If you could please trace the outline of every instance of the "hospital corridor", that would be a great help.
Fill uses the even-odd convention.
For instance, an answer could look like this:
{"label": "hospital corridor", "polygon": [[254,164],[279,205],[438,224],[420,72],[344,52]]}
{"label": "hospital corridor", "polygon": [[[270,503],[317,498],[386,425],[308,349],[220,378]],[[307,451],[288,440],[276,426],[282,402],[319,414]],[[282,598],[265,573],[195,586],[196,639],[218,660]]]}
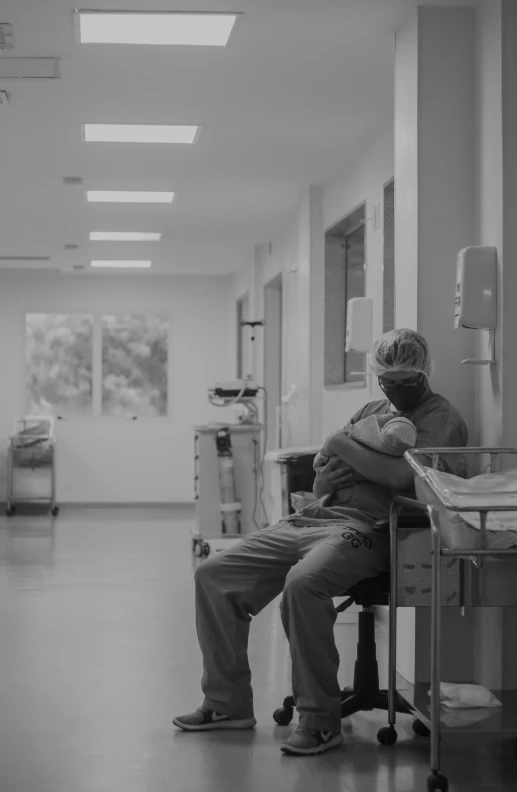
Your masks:
{"label": "hospital corridor", "polygon": [[517,788],[517,311],[517,4],[512,0],[89,0],[4,0],[0,9],[0,399],[0,792],[514,792]]}
{"label": "hospital corridor", "polygon": [[[286,790],[338,792],[388,791],[407,792],[426,787],[428,743],[414,736],[409,716],[401,716],[397,749],[379,747],[375,734],[385,719],[378,713],[365,713],[343,722],[347,749],[300,760],[280,755],[277,742],[294,728],[277,726],[271,716],[290,688],[289,652],[276,603],[257,617],[250,639],[250,658],[256,695],[257,730],[193,735],[171,728],[171,713],[189,709],[202,671],[193,621],[192,569],[189,563],[191,515],[187,508],[170,509],[66,511],[57,521],[21,517],[12,533],[3,520],[0,530],[0,561],[1,615],[5,638],[0,651],[2,669],[1,772],[3,792],[86,790],[93,792],[192,790],[244,790],[258,792],[283,785]],[[445,764],[458,781],[453,790],[510,790],[514,788],[515,760],[502,749],[463,742],[446,749]],[[340,674],[342,685],[351,684],[357,637],[356,624],[340,624],[336,628],[342,666]],[[386,674],[381,665],[381,684],[386,684]]]}

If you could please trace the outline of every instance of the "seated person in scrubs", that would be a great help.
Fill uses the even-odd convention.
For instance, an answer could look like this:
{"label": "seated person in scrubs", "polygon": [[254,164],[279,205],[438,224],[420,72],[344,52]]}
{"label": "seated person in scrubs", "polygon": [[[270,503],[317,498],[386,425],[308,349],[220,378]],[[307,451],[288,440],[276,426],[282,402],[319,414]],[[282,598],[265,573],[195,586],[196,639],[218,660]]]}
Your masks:
{"label": "seated person in scrubs", "polygon": [[[253,617],[282,593],[281,615],[292,658],[293,694],[299,716],[299,727],[282,741],[280,748],[286,755],[317,755],[339,746],[345,741],[341,729],[341,698],[338,680],[339,657],[334,640],[334,626],[337,616],[333,600],[357,583],[389,571],[389,534],[376,526],[376,521],[386,516],[392,496],[399,493],[415,498],[413,471],[404,457],[390,456],[353,439],[353,425],[370,416],[404,416],[417,428],[416,447],[457,447],[467,445],[467,429],[461,414],[446,398],[433,392],[430,386],[431,357],[427,342],[420,334],[408,329],[398,329],[381,336],[371,350],[371,367],[386,398],[366,404],[348,423],[346,433],[341,430],[328,438],[322,451],[336,458],[317,466],[314,493],[318,500],[279,523],[250,534],[239,543],[199,564],[195,574],[196,627],[203,660],[202,692],[205,698],[196,710],[176,717],[173,724],[187,732],[254,728],[256,723],[247,648],[250,624]],[[462,461],[454,457],[440,459],[443,470],[462,476]],[[358,473],[364,481],[353,482]]]}

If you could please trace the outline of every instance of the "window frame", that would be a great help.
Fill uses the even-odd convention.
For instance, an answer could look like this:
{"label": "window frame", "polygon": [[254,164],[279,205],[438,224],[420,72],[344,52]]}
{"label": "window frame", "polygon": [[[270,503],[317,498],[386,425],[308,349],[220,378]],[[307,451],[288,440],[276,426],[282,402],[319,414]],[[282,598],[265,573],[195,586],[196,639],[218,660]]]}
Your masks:
{"label": "window frame", "polygon": [[90,415],[54,414],[54,420],[78,423],[91,422],[92,420],[118,424],[131,422],[146,423],[170,422],[172,418],[171,413],[172,398],[171,377],[171,353],[172,317],[168,312],[162,311],[155,313],[167,320],[167,407],[164,415],[146,416],[133,416],[129,414],[122,416],[102,414],[102,340],[103,316],[130,315],[152,315],[153,311],[129,310],[108,312],[104,310],[102,313],[78,309],[74,310],[43,310],[39,308],[27,309],[22,312],[21,320],[22,328],[21,336],[23,339],[21,377],[21,399],[25,416],[28,410],[27,399],[27,355],[26,338],[27,316],[34,314],[67,315],[84,315],[91,316],[93,320],[92,347],[92,410]]}
{"label": "window frame", "polygon": [[[328,312],[327,299],[328,289],[327,282],[329,262],[327,258],[328,254],[327,248],[331,240],[340,241],[344,248],[347,236],[362,227],[364,234],[364,292],[363,297],[368,295],[368,235],[367,231],[368,209],[368,201],[365,199],[357,204],[338,220],[324,229],[325,259],[324,266],[325,270],[324,337],[324,369],[323,386],[325,391],[338,391],[363,389],[367,388],[366,365],[366,359],[364,365],[365,374],[362,378],[347,379],[345,343],[345,336],[348,302],[350,298],[346,293],[347,273],[348,268],[346,250],[342,267],[343,301],[339,308],[339,318],[336,317],[336,305]],[[333,352],[331,356],[327,357],[327,330],[332,324],[332,319],[344,324],[343,337],[340,341],[341,350]],[[339,376],[329,376],[331,370],[341,369]],[[330,371],[326,366],[330,363]]]}
{"label": "window frame", "polygon": [[63,420],[66,416],[66,420],[83,421],[91,421],[95,416],[94,408],[95,402],[95,374],[93,362],[94,358],[95,330],[96,316],[94,312],[83,310],[43,310],[37,306],[32,309],[27,309],[22,312],[21,321],[22,355],[22,363],[20,377],[20,391],[23,416],[29,416],[29,406],[27,400],[27,317],[31,315],[66,315],[87,316],[92,318],[92,407],[90,415],[68,415],[60,417],[58,413],[53,413],[54,420]]}

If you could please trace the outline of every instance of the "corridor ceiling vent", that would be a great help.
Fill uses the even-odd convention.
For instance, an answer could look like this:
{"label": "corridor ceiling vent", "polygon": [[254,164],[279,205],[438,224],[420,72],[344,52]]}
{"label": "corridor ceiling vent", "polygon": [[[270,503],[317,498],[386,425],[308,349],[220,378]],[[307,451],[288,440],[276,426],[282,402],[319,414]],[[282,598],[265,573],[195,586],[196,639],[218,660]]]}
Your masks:
{"label": "corridor ceiling vent", "polygon": [[51,258],[47,256],[0,256],[0,269],[17,271],[22,270],[35,270],[60,271],[55,266],[50,264]]}
{"label": "corridor ceiling vent", "polygon": [[16,57],[8,56],[6,57],[0,57],[0,79],[60,79],[59,63],[59,59],[51,57]]}
{"label": "corridor ceiling vent", "polygon": [[73,176],[69,176],[67,177],[63,177],[63,184],[69,186],[82,185],[84,181],[82,177]]}
{"label": "corridor ceiling vent", "polygon": [[106,241],[129,242],[155,242],[161,240],[161,233],[155,232],[120,232],[98,231],[90,232],[90,241]]}
{"label": "corridor ceiling vent", "polygon": [[128,143],[146,143],[191,144],[195,141],[199,127],[190,125],[177,125],[129,124],[108,124],[88,123],[84,125],[84,141],[89,142]]}
{"label": "corridor ceiling vent", "polygon": [[242,14],[222,12],[214,13],[195,12],[142,12],[83,10],[77,10],[75,14],[78,39],[82,44],[118,44],[184,46],[201,46],[226,47],[238,18]]}
{"label": "corridor ceiling vent", "polygon": [[14,42],[11,24],[7,23],[0,23],[0,49],[10,49],[14,48]]}
{"label": "corridor ceiling vent", "polygon": [[152,266],[152,262],[148,260],[92,260],[90,263],[92,268],[113,269],[148,269]]}
{"label": "corridor ceiling vent", "polygon": [[168,203],[172,203],[175,194],[174,192],[154,191],[118,191],[96,190],[88,190],[86,193],[86,201],[94,203]]}

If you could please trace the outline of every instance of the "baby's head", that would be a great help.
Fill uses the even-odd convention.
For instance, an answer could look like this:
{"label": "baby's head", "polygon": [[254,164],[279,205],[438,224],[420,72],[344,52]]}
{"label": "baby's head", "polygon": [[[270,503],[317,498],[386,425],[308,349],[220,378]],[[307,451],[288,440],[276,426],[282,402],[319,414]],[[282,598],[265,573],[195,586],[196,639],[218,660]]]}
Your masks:
{"label": "baby's head", "polygon": [[374,415],[368,416],[350,427],[347,432],[350,437],[358,442],[382,453],[396,457],[402,457],[407,449],[416,447],[417,431],[413,423],[404,417],[389,415]]}

